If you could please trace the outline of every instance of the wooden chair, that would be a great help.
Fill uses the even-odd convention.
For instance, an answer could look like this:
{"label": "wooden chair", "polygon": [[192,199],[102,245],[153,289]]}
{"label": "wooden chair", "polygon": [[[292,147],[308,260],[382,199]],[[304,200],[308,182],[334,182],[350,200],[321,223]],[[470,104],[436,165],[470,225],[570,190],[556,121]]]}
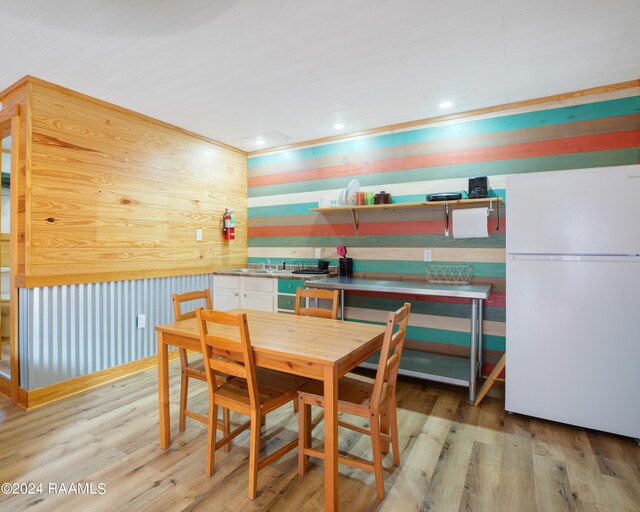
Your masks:
{"label": "wooden chair", "polygon": [[[308,289],[297,288],[296,292],[295,315],[310,316],[333,319],[337,319],[339,302],[339,292],[338,290]],[[325,299],[332,301],[331,309],[325,309],[317,307],[301,307],[302,298]]]}
{"label": "wooden chair", "polygon": [[[261,420],[266,414],[287,403],[296,399],[298,390],[308,383],[307,379],[284,373],[255,367],[246,314],[233,314],[217,311],[208,311],[198,308],[196,312],[197,316],[210,398],[206,472],[209,477],[214,473],[215,451],[229,442],[246,429],[250,428],[249,480],[248,496],[252,501],[256,496],[258,471],[283,456],[298,445],[298,441],[294,440],[269,455],[262,460],[258,460]],[[217,441],[217,431],[212,419],[217,417],[218,406],[249,416],[249,420]],[[233,376],[218,386],[217,376],[221,373]],[[210,331],[210,324],[217,324]],[[230,335],[240,340],[232,339],[226,335]]]}
{"label": "wooden chair", "polygon": [[[384,485],[382,459],[391,442],[393,450],[393,464],[397,466],[400,462],[396,405],[396,382],[410,311],[410,304],[406,303],[398,311],[389,314],[376,376],[373,382],[355,378],[348,375],[340,379],[338,385],[339,392],[338,411],[347,414],[368,418],[370,423],[370,430],[342,421],[337,422],[341,426],[371,436],[372,442],[373,462],[339,455],[339,463],[374,472],[378,499],[384,498]],[[299,419],[298,473],[304,474],[309,456],[323,458],[324,454],[321,450],[311,448],[311,430],[315,425],[311,425],[311,405],[324,407],[323,385],[315,381],[298,393],[300,406]],[[394,335],[396,325],[398,329]]]}
{"label": "wooden chair", "polygon": [[[337,319],[339,302],[339,290],[307,289],[297,288],[296,293],[295,309],[294,311],[296,315],[318,317],[332,319]],[[301,307],[303,297],[305,299],[319,299],[332,300],[331,309],[327,309],[316,307]],[[296,400],[293,407],[296,413],[299,409],[299,402]]]}
{"label": "wooden chair", "polygon": [[[193,378],[200,381],[207,382],[206,374],[203,369],[190,366],[186,349],[179,347],[179,351],[181,366],[181,384],[179,410],[179,431],[184,431],[186,426],[186,418],[189,417],[207,425],[209,420],[204,416],[188,409],[187,406],[189,379]],[[196,313],[195,308],[183,313],[181,309],[181,304],[188,302],[199,300],[204,300],[207,309],[212,309],[212,301],[209,288],[204,290],[187,292],[182,294],[172,294],[175,321],[196,317]],[[230,419],[228,410],[222,409],[223,421],[218,423],[218,428],[226,434],[230,431]],[[219,384],[227,380],[221,376],[219,379]],[[230,445],[226,450],[230,449]]]}

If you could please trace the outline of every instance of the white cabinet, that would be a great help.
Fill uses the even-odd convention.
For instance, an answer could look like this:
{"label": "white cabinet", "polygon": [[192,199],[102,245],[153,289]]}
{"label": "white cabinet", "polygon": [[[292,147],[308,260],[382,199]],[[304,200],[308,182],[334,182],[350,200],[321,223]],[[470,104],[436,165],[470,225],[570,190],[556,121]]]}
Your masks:
{"label": "white cabinet", "polygon": [[243,308],[255,310],[274,312],[274,298],[272,294],[253,292],[245,292],[242,297],[241,304],[242,309]]}
{"label": "white cabinet", "polygon": [[213,280],[214,284],[213,291],[213,308],[224,311],[241,308],[265,311],[276,311],[276,299],[277,301],[276,289],[277,279],[248,277],[226,276],[215,275]]}
{"label": "white cabinet", "polygon": [[241,307],[241,297],[239,289],[236,291],[223,289],[215,289],[213,297],[213,308],[222,311],[226,311],[239,308]]}

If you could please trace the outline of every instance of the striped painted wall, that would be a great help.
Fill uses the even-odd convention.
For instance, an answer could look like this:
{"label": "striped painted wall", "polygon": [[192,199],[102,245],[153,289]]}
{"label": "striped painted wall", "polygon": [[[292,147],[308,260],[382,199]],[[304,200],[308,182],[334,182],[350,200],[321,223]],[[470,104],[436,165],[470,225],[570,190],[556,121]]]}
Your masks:
{"label": "striped painted wall", "polygon": [[[486,372],[499,357],[505,346],[505,219],[492,213],[489,220],[490,237],[461,240],[443,236],[442,212],[437,208],[362,213],[359,236],[355,236],[350,213],[321,214],[309,211],[325,199],[336,199],[340,191],[354,177],[360,181],[362,191],[389,191],[397,203],[423,200],[426,193],[465,190],[470,176],[488,175],[492,195],[507,198],[505,187],[506,176],[521,173],[632,164],[640,163],[640,87],[619,91],[458,120],[398,131],[249,157],[249,262],[313,259],[315,248],[323,248],[323,257],[337,263],[336,245],[345,245],[353,258],[355,275],[374,278],[422,279],[425,271],[423,249],[433,250],[433,262],[471,264],[475,282],[492,283],[495,287],[485,310]],[[414,305],[408,346],[449,355],[465,355],[468,351],[469,307],[464,301],[408,297]],[[381,322],[386,312],[398,307],[407,297],[350,292],[346,300],[348,319]]]}

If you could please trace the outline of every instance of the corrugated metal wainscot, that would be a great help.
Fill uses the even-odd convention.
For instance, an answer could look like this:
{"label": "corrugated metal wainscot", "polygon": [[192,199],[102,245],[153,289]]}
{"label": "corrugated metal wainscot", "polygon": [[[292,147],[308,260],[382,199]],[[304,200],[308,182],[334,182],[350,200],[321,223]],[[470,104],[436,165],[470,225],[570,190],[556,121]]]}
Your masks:
{"label": "corrugated metal wainscot", "polygon": [[[211,287],[211,275],[199,275],[58,286],[28,289],[20,289],[20,386],[28,390],[45,386],[151,356],[157,354],[155,326],[173,320],[171,294]],[[146,328],[137,328],[137,317],[140,313],[146,315]]]}

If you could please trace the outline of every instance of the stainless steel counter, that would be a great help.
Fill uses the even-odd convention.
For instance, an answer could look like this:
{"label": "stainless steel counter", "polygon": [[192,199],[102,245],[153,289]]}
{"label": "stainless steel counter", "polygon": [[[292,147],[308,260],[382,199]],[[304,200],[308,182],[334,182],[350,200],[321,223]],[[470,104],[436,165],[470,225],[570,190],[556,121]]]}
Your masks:
{"label": "stainless steel counter", "polygon": [[[335,289],[340,290],[341,296],[340,304],[341,308],[341,319],[345,319],[345,311],[344,291],[368,291],[372,292],[460,298],[469,299],[471,304],[470,327],[470,351],[468,375],[469,379],[463,378],[459,375],[453,376],[444,376],[436,372],[408,370],[399,370],[404,374],[436,381],[469,387],[469,399],[471,403],[475,402],[477,378],[481,377],[482,363],[483,328],[483,305],[482,301],[487,299],[492,286],[488,284],[472,285],[432,285],[425,282],[413,281],[389,281],[339,277],[305,281],[305,286],[312,288]],[[375,368],[377,366],[366,362],[363,366]]]}
{"label": "stainless steel counter", "polygon": [[417,281],[389,281],[339,277],[334,277],[314,280],[313,283],[306,283],[309,287],[361,291],[374,291],[378,292],[433,296],[452,297],[485,300],[488,296],[492,285],[433,285]]}

